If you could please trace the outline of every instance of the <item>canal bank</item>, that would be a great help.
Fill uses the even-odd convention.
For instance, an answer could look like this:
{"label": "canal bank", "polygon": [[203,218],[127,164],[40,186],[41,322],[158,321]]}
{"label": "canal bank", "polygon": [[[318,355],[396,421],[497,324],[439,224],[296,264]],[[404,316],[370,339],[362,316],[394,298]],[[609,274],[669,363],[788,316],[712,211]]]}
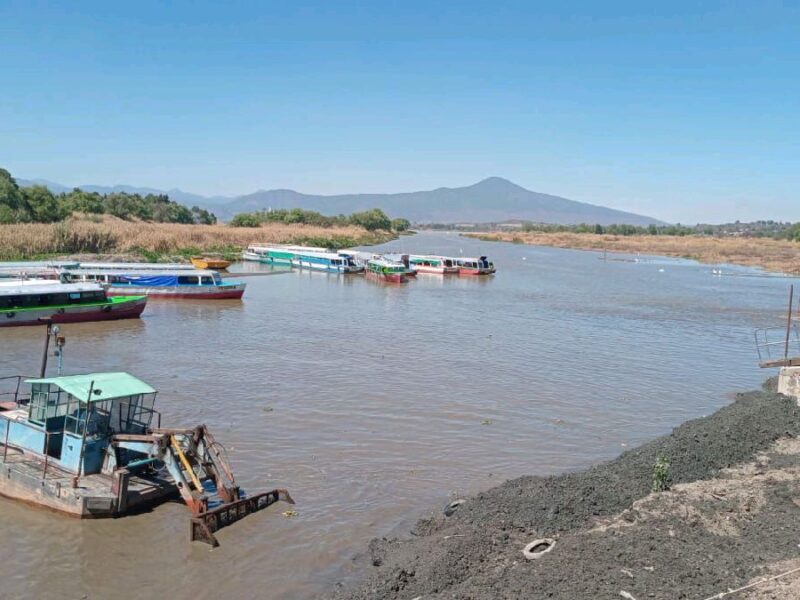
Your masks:
{"label": "canal bank", "polygon": [[[681,598],[701,600],[748,585],[753,587],[735,593],[737,598],[797,597],[800,561],[797,531],[800,501],[800,410],[794,400],[774,393],[772,385],[762,390],[737,395],[735,402],[706,417],[686,422],[671,433],[624,453],[614,460],[582,471],[547,477],[522,476],[468,499],[449,517],[439,512],[418,522],[407,537],[375,539],[370,543],[368,553],[359,559],[367,573],[361,584],[340,587],[335,599],[489,598]],[[550,551],[533,560],[522,555],[527,544],[542,537],[555,541]],[[670,486],[670,491],[653,493],[654,467],[659,458],[670,466],[655,479]],[[779,576],[771,582],[759,583],[760,579]]]}

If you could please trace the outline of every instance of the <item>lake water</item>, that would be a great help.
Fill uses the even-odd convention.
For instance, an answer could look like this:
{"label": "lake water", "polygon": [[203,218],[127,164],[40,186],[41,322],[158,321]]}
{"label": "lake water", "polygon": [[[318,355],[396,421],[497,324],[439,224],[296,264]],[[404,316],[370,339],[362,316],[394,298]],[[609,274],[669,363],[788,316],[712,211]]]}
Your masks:
{"label": "lake water", "polygon": [[[297,501],[295,518],[282,517],[282,503],[219,532],[220,549],[188,542],[188,509],[173,502],[146,514],[114,520],[78,521],[0,499],[0,598],[135,598],[315,598],[340,580],[358,575],[359,561],[353,561],[372,537],[402,532],[418,517],[444,505],[450,496],[468,494],[523,474],[547,474],[588,465],[729,403],[733,392],[757,387],[768,373],[757,368],[752,329],[782,323],[790,278],[757,277],[758,272],[726,266],[731,276],[715,277],[711,265],[641,256],[639,262],[604,261],[595,253],[476,241],[449,234],[422,233],[385,245],[397,251],[491,256],[499,271],[494,277],[480,279],[423,275],[403,286],[385,286],[360,277],[298,272],[249,278],[243,301],[151,301],[141,320],[66,326],[66,373],[126,369],[155,386],[166,427],[205,423],[226,447],[239,482],[250,491],[286,486]],[[43,335],[39,328],[0,329],[0,375],[37,372]],[[246,264],[239,269],[268,269]]]}

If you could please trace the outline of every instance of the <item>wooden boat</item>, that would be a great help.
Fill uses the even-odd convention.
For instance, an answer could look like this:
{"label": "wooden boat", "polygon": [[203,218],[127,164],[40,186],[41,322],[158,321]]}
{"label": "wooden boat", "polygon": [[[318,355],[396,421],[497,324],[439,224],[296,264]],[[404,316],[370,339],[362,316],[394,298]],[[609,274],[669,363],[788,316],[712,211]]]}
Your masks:
{"label": "wooden boat", "polygon": [[214,531],[281,500],[293,502],[286,489],[247,495],[240,489],[218,444],[205,425],[176,429],[162,428],[160,413],[154,409],[156,389],[126,372],[112,372],[46,377],[44,362],[38,378],[15,376],[0,379],[0,495],[81,518],[118,517],[162,502],[179,494],[191,511],[191,539],[218,546]]}
{"label": "wooden boat", "polygon": [[493,263],[488,261],[487,257],[483,256],[477,258],[468,258],[460,257],[454,259],[457,266],[459,275],[474,276],[494,274],[496,270]]}
{"label": "wooden boat", "polygon": [[403,263],[399,262],[391,261],[385,258],[376,258],[368,261],[366,267],[365,274],[368,278],[391,283],[403,283],[408,281],[407,267]]}
{"label": "wooden boat", "polygon": [[14,280],[0,282],[0,327],[39,325],[47,319],[55,323],[68,323],[113,320],[139,317],[145,308],[147,299],[144,295],[128,294],[110,297],[102,286],[96,283],[64,283],[54,280]]}
{"label": "wooden boat", "polygon": [[222,270],[226,269],[231,265],[231,261],[220,259],[204,257],[192,257],[191,262],[197,269],[205,269]]}
{"label": "wooden boat", "polygon": [[111,296],[137,294],[153,297],[180,299],[241,299],[247,285],[243,282],[223,280],[217,271],[191,269],[171,272],[165,270],[156,272],[150,271],[135,271],[79,268],[64,270],[63,275],[70,281],[89,281],[102,283],[107,286],[107,294]]}
{"label": "wooden boat", "polygon": [[455,259],[442,256],[410,255],[409,260],[410,264],[418,273],[437,274],[441,275],[448,274],[458,274],[459,268],[455,263]]}

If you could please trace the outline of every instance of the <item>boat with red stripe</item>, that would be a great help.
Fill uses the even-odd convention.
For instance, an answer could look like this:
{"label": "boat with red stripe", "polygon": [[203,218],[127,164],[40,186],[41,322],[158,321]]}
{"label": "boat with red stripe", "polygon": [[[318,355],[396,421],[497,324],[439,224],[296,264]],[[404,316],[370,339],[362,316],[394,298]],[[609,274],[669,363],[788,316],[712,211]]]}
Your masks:
{"label": "boat with red stripe", "polygon": [[477,276],[494,274],[496,271],[494,264],[488,260],[487,256],[483,256],[476,258],[471,258],[459,257],[454,259],[455,263],[458,268],[459,275],[473,276]]}
{"label": "boat with red stripe", "polygon": [[43,322],[62,323],[71,323],[138,318],[146,307],[147,298],[143,295],[127,295],[110,298],[103,287],[96,283],[64,283],[54,280],[11,280],[0,282],[0,327],[39,325]]}

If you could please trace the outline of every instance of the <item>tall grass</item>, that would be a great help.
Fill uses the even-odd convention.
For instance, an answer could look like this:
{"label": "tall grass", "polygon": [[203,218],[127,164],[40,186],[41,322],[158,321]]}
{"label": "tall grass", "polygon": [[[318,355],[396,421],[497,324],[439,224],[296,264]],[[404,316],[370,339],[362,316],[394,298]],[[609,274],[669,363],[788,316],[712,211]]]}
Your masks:
{"label": "tall grass", "polygon": [[104,254],[135,255],[153,260],[164,257],[179,257],[205,251],[238,252],[250,243],[292,243],[339,247],[380,243],[392,238],[392,234],[380,231],[371,232],[357,226],[327,227],[270,223],[257,228],[216,225],[191,225],[127,221],[113,217],[106,216],[101,219],[71,218],[59,223],[49,224],[28,223],[24,224],[0,225],[0,260],[20,260],[46,256],[94,253]]}
{"label": "tall grass", "polygon": [[772,271],[800,274],[800,244],[792,241],[763,238],[649,235],[620,236],[565,232],[552,233],[532,232],[469,233],[464,235],[488,241],[504,241],[536,245],[615,252],[652,254],[688,258],[711,264],[734,264],[759,267]]}

